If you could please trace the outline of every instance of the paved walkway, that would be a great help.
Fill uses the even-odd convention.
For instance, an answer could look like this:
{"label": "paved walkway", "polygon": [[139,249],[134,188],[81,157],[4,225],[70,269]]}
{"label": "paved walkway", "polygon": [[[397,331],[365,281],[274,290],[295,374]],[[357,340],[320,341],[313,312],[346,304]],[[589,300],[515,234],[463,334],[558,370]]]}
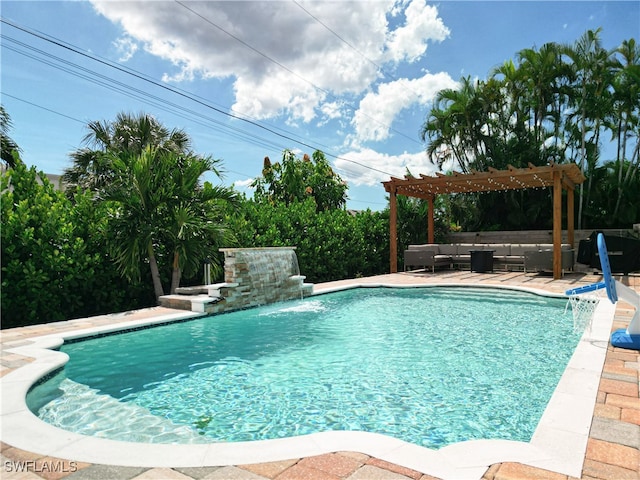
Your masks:
{"label": "paved walkway", "polygon": [[[68,459],[45,457],[36,453],[24,451],[0,441],[1,453],[0,479],[61,479],[71,480],[88,479],[152,479],[263,480],[267,479],[350,480],[428,480],[434,477],[357,452],[336,452],[323,455],[260,464],[219,467],[179,468],[147,468],[125,467],[81,463]],[[600,383],[582,474],[583,479],[619,480],[640,478],[640,407],[639,386],[640,352],[614,348],[609,345]],[[570,274],[561,280],[554,280],[546,276],[509,272],[478,274],[467,272],[443,272],[434,274],[409,273],[359,279],[359,283],[431,284],[444,282],[490,284],[510,286],[525,286],[560,293],[571,287],[600,281],[598,275]],[[28,363],[31,359],[6,352],[6,349],[26,344],[32,337],[166,314],[172,311],[159,307],[139,311],[0,331],[0,340],[2,347],[0,377]],[[515,463],[493,464],[482,478],[488,480],[514,480],[535,479],[568,480],[567,476]],[[618,302],[613,329],[627,327],[633,311],[626,303]],[[618,279],[640,292],[640,276],[630,276]],[[316,289],[330,288],[350,283],[344,281],[316,285]]]}

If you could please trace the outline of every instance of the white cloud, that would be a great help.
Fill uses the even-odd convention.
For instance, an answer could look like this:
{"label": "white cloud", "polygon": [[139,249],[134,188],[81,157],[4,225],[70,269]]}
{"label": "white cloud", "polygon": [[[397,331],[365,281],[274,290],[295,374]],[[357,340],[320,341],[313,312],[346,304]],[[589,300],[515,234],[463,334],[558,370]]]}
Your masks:
{"label": "white cloud", "polygon": [[[438,16],[436,7],[427,6],[424,0],[413,0],[408,4],[391,0],[368,2],[283,2],[259,1],[227,2],[196,2],[183,5],[176,2],[120,2],[93,0],[97,12],[122,26],[126,38],[139,41],[148,52],[170,62],[175,67],[164,75],[164,81],[189,81],[195,78],[233,78],[236,98],[234,109],[258,119],[287,116],[307,123],[318,117],[325,122],[336,110],[327,110],[323,105],[334,103],[343,95],[358,96],[382,77],[377,66],[387,62],[414,61],[424,54],[428,41],[442,41],[449,33]],[[404,13],[403,24],[391,31],[386,15]]]}
{"label": "white cloud", "polygon": [[[391,125],[403,111],[416,105],[427,106],[441,88],[455,88],[456,84],[447,73],[418,73],[419,78],[402,78],[383,83],[386,72],[402,67],[407,71],[427,71],[423,59],[429,43],[442,41],[450,35],[435,7],[427,5],[425,0],[329,1],[288,2],[280,1],[215,1],[186,3],[92,0],[95,11],[123,28],[123,39],[131,39],[130,46],[138,45],[148,53],[168,62],[163,80],[175,82],[185,82],[201,79],[230,79],[233,85],[234,111],[257,120],[279,118],[288,126],[314,123],[315,128],[334,128],[322,138],[334,137],[326,143],[349,145],[352,151],[347,156],[383,171],[403,175],[407,166],[420,173],[428,173],[432,167],[423,152],[393,156],[362,148],[366,142],[383,141],[390,137]],[[388,179],[388,176],[338,159],[335,166],[345,172],[345,178],[355,184],[371,184]]]}
{"label": "white cloud", "polygon": [[185,8],[176,2],[117,2],[96,0],[92,3],[97,12],[122,26],[127,35],[140,41],[148,52],[172,63],[175,68],[165,74],[165,80],[186,81],[199,76],[206,78],[235,78],[236,109],[257,118],[275,117],[284,113],[308,122],[319,114],[317,109],[329,91],[337,95],[361,92],[378,77],[377,69],[367,58],[377,58],[382,51],[385,35],[385,13],[391,2],[354,2],[348,4],[349,14],[345,15],[345,4],[341,2],[312,2],[302,6],[337,33],[357,51],[341,40],[293,2],[207,2],[187,3]]}
{"label": "white cloud", "polygon": [[355,185],[366,185],[371,186],[376,185],[383,181],[388,181],[391,175],[402,178],[408,170],[414,175],[422,174],[433,175],[438,170],[437,166],[429,161],[424,151],[413,153],[405,152],[399,155],[391,155],[375,151],[371,149],[362,149],[343,154],[340,158],[335,160],[334,165],[343,179]]}
{"label": "white cloud", "polygon": [[294,118],[309,122],[316,116],[314,107],[324,99],[325,94],[304,81],[295,78],[291,79],[286,73],[274,72],[269,81],[265,81],[247,76],[239,77],[234,84],[236,99],[233,109],[257,119],[265,119],[286,112]]}
{"label": "white cloud", "polygon": [[389,33],[389,39],[387,45],[387,57],[396,62],[406,60],[412,62],[418,59],[426,52],[429,41],[442,41],[448,37],[450,32],[438,15],[437,7],[426,5],[425,0],[412,0],[404,12],[406,20],[404,25]]}
{"label": "white cloud", "polygon": [[343,116],[341,103],[337,102],[329,102],[322,105],[320,109],[321,109],[324,118],[325,119],[318,124],[320,126],[331,120],[342,118]]}
{"label": "white cloud", "polygon": [[119,56],[118,61],[121,62],[126,62],[132,58],[135,53],[138,49],[138,46],[134,39],[128,36],[124,36],[116,39],[113,44],[117,51]]}
{"label": "white cloud", "polygon": [[252,184],[254,180],[253,178],[248,178],[250,179],[241,180],[237,180],[233,182],[233,185],[238,188],[249,190],[251,190],[251,184]]}
{"label": "white cloud", "polygon": [[434,99],[438,91],[447,88],[455,88],[459,85],[446,73],[431,74],[427,73],[423,77],[415,79],[401,79],[380,85],[376,93],[370,91],[361,101],[358,110],[351,121],[355,128],[355,136],[354,141],[356,145],[366,141],[381,141],[387,139],[390,134],[390,126],[394,118],[403,110],[415,104],[426,106]]}

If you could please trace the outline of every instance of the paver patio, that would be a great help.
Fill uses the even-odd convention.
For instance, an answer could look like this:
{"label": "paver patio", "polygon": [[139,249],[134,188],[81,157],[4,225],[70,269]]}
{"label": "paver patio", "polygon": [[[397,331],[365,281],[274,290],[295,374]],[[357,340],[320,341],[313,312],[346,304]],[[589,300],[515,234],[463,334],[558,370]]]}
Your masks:
{"label": "paver patio", "polygon": [[[428,480],[434,478],[417,471],[357,452],[342,451],[309,457],[257,464],[218,467],[178,468],[150,468],[101,465],[76,462],[71,459],[57,459],[18,449],[2,441],[0,456],[0,479],[61,479],[196,479],[280,480],[295,479],[324,480],[347,479]],[[619,480],[640,478],[640,406],[639,385],[640,351],[618,349],[609,345],[602,374],[582,472],[582,479]],[[481,274],[462,271],[448,271],[434,274],[413,272],[358,279],[358,283],[428,284],[439,283],[471,283],[510,286],[524,286],[560,293],[572,287],[599,281],[599,275],[569,274],[559,281],[543,275],[527,275],[520,272],[500,272]],[[111,324],[165,314],[171,310],[158,307],[120,314],[0,331],[2,347],[0,362],[2,376],[30,362],[29,358],[6,352],[10,348],[27,344],[32,337],[100,325]],[[516,480],[533,479],[568,480],[568,476],[516,463],[505,463],[491,465],[482,479],[489,480]],[[627,327],[633,310],[623,302],[618,302],[614,321],[614,329]],[[618,279],[640,293],[640,276],[629,275]],[[348,284],[349,280],[316,285],[316,290]]]}

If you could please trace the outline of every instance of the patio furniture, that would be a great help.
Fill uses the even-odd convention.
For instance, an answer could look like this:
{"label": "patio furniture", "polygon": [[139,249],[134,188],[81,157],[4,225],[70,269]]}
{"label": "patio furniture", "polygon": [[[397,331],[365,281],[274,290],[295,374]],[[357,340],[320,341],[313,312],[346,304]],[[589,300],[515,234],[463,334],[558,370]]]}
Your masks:
{"label": "patio furniture", "polygon": [[430,269],[435,273],[436,266],[444,266],[451,267],[451,257],[446,255],[441,255],[437,253],[437,249],[416,249],[414,250],[409,250],[405,251],[404,260],[404,270],[417,269],[417,268]]}
{"label": "patio furniture", "polygon": [[[611,268],[613,272],[626,274],[636,271],[640,271],[640,238],[619,235],[603,234],[605,238]],[[596,240],[598,232],[594,231],[588,239],[580,241],[577,261],[593,268],[601,269],[599,254]]]}
{"label": "patio furniture", "polygon": [[[553,272],[553,249],[540,249],[533,251],[526,251],[524,254],[524,269],[525,273],[530,272],[549,271]],[[574,249],[563,248],[561,252],[561,263],[562,275],[564,275],[565,270],[569,270],[573,269],[574,261]]]}
{"label": "patio furniture", "polygon": [[484,273],[489,271],[493,272],[493,257],[495,250],[470,250],[470,268],[472,272]]}
{"label": "patio furniture", "polygon": [[[410,245],[404,253],[404,261],[405,271],[414,268],[430,269],[434,272],[436,267],[457,268],[470,268],[472,251],[492,251],[492,268],[485,268],[485,270],[502,269],[509,271],[514,269],[535,271],[548,269],[549,261],[552,269],[553,259],[553,244],[485,244],[462,243],[458,244],[436,244]],[[573,269],[574,251],[570,244],[562,244],[562,270]],[[525,252],[547,251],[551,252],[532,257],[525,266]]]}

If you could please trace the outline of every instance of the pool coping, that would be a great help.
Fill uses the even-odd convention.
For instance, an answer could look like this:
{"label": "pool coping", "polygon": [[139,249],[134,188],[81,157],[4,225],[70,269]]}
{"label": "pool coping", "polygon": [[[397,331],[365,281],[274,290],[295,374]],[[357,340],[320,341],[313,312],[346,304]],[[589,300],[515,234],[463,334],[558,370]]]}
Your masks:
{"label": "pool coping", "polygon": [[[276,461],[342,451],[355,451],[441,478],[480,479],[491,464],[506,462],[516,462],[580,478],[584,461],[588,438],[616,305],[601,300],[596,310],[591,329],[586,331],[579,342],[529,443],[504,440],[476,440],[458,443],[434,450],[380,434],[352,431],[333,431],[281,439],[245,442],[178,445],[172,444],[144,444],[103,439],[71,433],[46,424],[30,412],[26,405],[26,393],[34,383],[66,362],[66,354],[49,349],[60,346],[64,339],[78,338],[201,316],[193,312],[181,312],[105,326],[87,328],[30,338],[33,343],[10,348],[5,351],[35,358],[32,362],[0,378],[1,403],[0,412],[2,441],[25,450],[84,462],[126,466],[171,467],[222,466]],[[528,287],[465,283],[397,284],[390,282],[355,282],[342,285],[317,289],[313,295],[360,287],[426,288],[443,286],[454,287],[497,288],[522,291],[549,297],[565,297],[560,294]]]}

